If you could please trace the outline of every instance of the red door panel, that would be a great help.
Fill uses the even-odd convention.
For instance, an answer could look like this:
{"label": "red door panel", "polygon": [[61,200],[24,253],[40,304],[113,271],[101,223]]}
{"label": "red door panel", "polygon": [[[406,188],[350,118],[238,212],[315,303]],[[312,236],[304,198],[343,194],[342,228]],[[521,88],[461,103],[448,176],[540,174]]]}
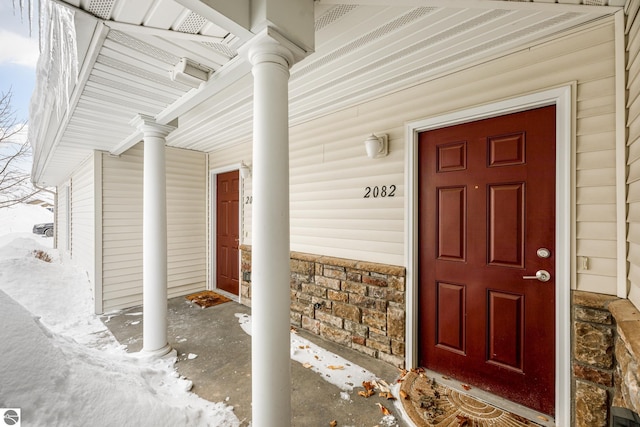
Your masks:
{"label": "red door panel", "polygon": [[438,299],[436,308],[438,311],[436,316],[437,328],[436,345],[464,355],[465,349],[466,334],[465,327],[465,286],[439,282],[437,292]]}
{"label": "red door panel", "polygon": [[[555,166],[555,107],[551,106],[421,133],[419,139],[419,243],[420,280],[419,291],[420,365],[545,413],[553,415],[555,411]],[[524,279],[542,269],[547,270],[553,278],[547,282]],[[553,256],[541,259],[536,253],[539,248],[548,248]]]}
{"label": "red door panel", "polygon": [[238,170],[217,175],[216,188],[216,288],[238,295],[239,283],[239,186],[239,175]]}
{"label": "red door panel", "polygon": [[488,185],[488,215],[489,219],[488,230],[488,261],[489,265],[524,268],[523,254],[524,250],[524,187],[524,183],[514,183],[516,184]]}
{"label": "red door panel", "polygon": [[436,223],[437,229],[438,259],[457,261],[465,261],[466,231],[466,189],[462,187],[437,188],[437,210],[438,208]]}
{"label": "red door panel", "polygon": [[522,342],[523,336],[522,325],[523,327],[524,301],[522,295],[509,294],[497,291],[489,291],[489,297],[488,342],[489,351],[488,356],[488,363],[496,364],[503,367],[507,367],[522,372],[523,370],[522,363],[524,359]]}

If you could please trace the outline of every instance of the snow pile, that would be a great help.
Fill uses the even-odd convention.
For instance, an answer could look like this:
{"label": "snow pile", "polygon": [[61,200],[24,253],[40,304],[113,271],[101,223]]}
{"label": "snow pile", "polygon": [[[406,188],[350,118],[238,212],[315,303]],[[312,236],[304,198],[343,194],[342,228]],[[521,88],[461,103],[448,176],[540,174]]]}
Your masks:
{"label": "snow pile", "polygon": [[[326,381],[336,386],[344,391],[352,391],[354,387],[359,387],[364,382],[371,382],[376,380],[376,375],[340,356],[335,354],[292,332],[291,335],[291,358],[321,376]],[[251,335],[251,315],[236,313],[240,326],[247,334]],[[348,400],[348,393],[346,398],[341,394],[342,400]]]}
{"label": "snow pile", "polygon": [[[129,356],[92,312],[91,293],[86,275],[72,266],[59,263],[58,252],[50,248],[52,240],[26,233],[12,233],[20,228],[0,220],[0,318],[3,326],[0,330],[0,338],[3,344],[0,348],[0,402],[3,407],[21,407],[24,425],[45,426],[53,425],[80,426],[132,425],[141,426],[236,426],[240,424],[232,409],[222,403],[211,403],[189,392],[191,382],[179,377],[174,368],[175,357],[151,362]],[[27,225],[42,221],[30,207],[22,205],[16,213]],[[45,251],[53,257],[51,263],[35,258],[34,251]]]}

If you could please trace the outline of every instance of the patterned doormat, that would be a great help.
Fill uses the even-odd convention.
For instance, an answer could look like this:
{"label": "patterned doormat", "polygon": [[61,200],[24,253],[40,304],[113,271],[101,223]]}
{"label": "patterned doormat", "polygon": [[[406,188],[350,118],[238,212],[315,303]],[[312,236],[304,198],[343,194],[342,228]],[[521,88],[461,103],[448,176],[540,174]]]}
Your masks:
{"label": "patterned doormat", "polygon": [[219,294],[209,290],[204,291],[186,296],[186,299],[202,307],[202,308],[206,308],[230,301],[231,299]]}
{"label": "patterned doormat", "polygon": [[498,426],[510,427],[523,426],[537,426],[541,425],[523,417],[501,410],[467,395],[438,383],[419,369],[407,373],[402,380],[400,391],[402,404],[409,417],[418,426],[436,426],[440,427],[449,426],[455,427]]}

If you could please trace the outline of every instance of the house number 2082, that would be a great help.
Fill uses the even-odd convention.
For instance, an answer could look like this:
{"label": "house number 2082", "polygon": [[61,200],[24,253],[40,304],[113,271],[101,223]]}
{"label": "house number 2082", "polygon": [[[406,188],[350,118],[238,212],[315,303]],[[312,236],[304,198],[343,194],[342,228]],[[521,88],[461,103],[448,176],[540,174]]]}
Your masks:
{"label": "house number 2082", "polygon": [[385,185],[381,186],[372,186],[374,187],[369,186],[365,187],[365,192],[362,198],[376,198],[395,197],[396,185],[392,185],[388,186]]}

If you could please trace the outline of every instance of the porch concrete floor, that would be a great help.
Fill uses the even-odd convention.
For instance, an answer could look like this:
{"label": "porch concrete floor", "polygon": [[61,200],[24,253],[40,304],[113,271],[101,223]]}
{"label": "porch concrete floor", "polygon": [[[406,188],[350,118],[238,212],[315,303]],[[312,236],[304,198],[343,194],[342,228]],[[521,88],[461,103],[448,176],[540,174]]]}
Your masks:
{"label": "porch concrete floor", "polygon": [[[241,329],[236,313],[250,314],[251,309],[232,301],[204,309],[190,303],[182,296],[168,300],[168,342],[178,352],[177,371],[193,382],[192,391],[201,397],[213,402],[223,402],[234,407],[234,411],[244,427],[251,421],[251,337]],[[358,387],[349,392],[350,400],[342,399],[339,388],[327,382],[318,374],[292,360],[291,366],[292,382],[291,392],[292,406],[291,426],[328,426],[332,420],[336,420],[339,427],[389,425],[380,423],[383,416],[376,402],[382,403],[396,417],[398,426],[410,426],[402,418],[394,404],[376,395],[366,399],[357,395]],[[126,345],[129,352],[136,352],[142,349],[142,307],[134,307],[114,316],[103,316],[103,321],[121,344]],[[398,377],[399,371],[392,366],[303,331],[299,330],[300,336],[370,371],[393,386]],[[197,355],[194,359],[187,358],[190,353]],[[283,391],[273,390],[277,394]]]}

